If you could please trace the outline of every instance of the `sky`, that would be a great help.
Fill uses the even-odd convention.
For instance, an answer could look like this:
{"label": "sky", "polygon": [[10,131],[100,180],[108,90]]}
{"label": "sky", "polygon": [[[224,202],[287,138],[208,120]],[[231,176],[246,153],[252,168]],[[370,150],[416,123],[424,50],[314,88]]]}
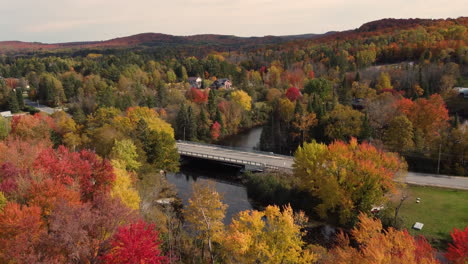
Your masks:
{"label": "sky", "polygon": [[151,32],[175,35],[220,34],[243,36],[287,35],[326,32],[354,29],[367,22],[384,18],[455,18],[468,15],[468,5],[466,0],[329,0],[318,1],[314,0],[145,0],[0,0],[0,41],[7,40],[33,41],[47,43],[106,40],[141,33]]}

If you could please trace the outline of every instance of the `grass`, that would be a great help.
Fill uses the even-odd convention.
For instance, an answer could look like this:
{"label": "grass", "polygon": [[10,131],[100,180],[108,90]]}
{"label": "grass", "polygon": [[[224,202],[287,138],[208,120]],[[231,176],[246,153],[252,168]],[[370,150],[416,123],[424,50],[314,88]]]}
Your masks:
{"label": "grass", "polygon": [[[468,226],[468,191],[420,186],[413,186],[409,185],[406,190],[408,197],[405,201],[400,209],[399,215],[402,219],[404,223],[404,227],[413,235],[424,235],[432,245],[440,249],[446,249],[447,243],[451,241],[450,232],[454,228],[462,229]],[[411,228],[415,222],[420,222],[424,224],[423,230],[415,230]],[[419,204],[415,202],[418,197],[422,200]]]}

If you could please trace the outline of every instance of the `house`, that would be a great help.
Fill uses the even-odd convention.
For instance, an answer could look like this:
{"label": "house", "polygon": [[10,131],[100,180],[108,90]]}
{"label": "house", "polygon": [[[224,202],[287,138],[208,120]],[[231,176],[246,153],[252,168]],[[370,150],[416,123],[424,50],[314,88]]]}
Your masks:
{"label": "house", "polygon": [[457,87],[453,88],[453,89],[458,92],[459,96],[465,98],[463,99],[468,99],[468,88],[462,87]]}
{"label": "house", "polygon": [[190,77],[189,76],[188,81],[191,86],[191,87],[199,89],[202,87],[202,79],[199,77]]}
{"label": "house", "polygon": [[210,86],[210,88],[215,89],[223,88],[227,89],[231,89],[232,88],[232,84],[230,80],[226,78],[221,78],[223,79],[218,79],[213,82]]}

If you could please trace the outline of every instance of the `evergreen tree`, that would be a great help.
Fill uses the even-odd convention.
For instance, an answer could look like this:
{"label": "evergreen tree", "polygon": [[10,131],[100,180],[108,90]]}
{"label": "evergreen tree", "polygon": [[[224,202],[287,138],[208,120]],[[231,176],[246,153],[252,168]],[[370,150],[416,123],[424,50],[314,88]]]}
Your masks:
{"label": "evergreen tree", "polygon": [[360,139],[363,140],[367,140],[371,138],[372,136],[372,129],[369,123],[369,121],[367,113],[364,116],[362,124],[362,127],[360,135]]}
{"label": "evergreen tree", "polygon": [[165,84],[161,83],[157,85],[157,92],[156,105],[159,107],[165,107],[167,104],[168,90]]}
{"label": "evergreen tree", "polygon": [[14,90],[11,90],[8,99],[8,104],[9,108],[12,113],[18,113],[20,110],[19,105],[18,103],[16,94]]}
{"label": "evergreen tree", "polygon": [[304,110],[301,102],[297,101],[296,102],[294,113],[297,114],[302,115],[304,114]]}
{"label": "evergreen tree", "polygon": [[355,76],[355,81],[358,82],[359,82],[361,78],[360,79],[360,74],[358,71]]}
{"label": "evergreen tree", "polygon": [[[208,111],[211,118],[212,119],[214,119],[215,118],[217,114],[216,99],[216,93],[214,89],[210,89],[208,99]],[[221,124],[218,119],[217,121]]]}
{"label": "evergreen tree", "polygon": [[204,140],[209,140],[210,136],[210,132],[209,121],[206,115],[206,113],[203,106],[202,108],[201,106],[200,112],[198,125],[198,129],[197,134],[199,139]]}
{"label": "evergreen tree", "polygon": [[194,113],[192,106],[189,106],[187,110],[187,119],[186,121],[187,127],[186,131],[187,135],[186,135],[189,140],[197,140],[197,119]]}
{"label": "evergreen tree", "polygon": [[24,106],[24,101],[22,93],[22,89],[18,88],[16,88],[16,94],[18,105],[20,109],[24,109],[25,105]]}
{"label": "evergreen tree", "polygon": [[186,137],[187,131],[187,124],[188,116],[187,109],[183,103],[180,108],[178,113],[176,117],[175,131],[175,135],[176,139],[180,139],[185,140],[189,137]]}

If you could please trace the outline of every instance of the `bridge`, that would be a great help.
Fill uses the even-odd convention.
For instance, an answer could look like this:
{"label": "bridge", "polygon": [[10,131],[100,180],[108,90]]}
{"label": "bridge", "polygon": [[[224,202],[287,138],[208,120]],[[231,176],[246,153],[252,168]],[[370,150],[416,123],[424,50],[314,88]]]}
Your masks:
{"label": "bridge", "polygon": [[253,151],[247,151],[240,149],[223,146],[205,144],[185,141],[177,141],[177,146],[179,154],[182,156],[205,159],[238,165],[256,167],[264,169],[283,170],[292,170],[293,158],[289,156],[279,155],[267,152]]}
{"label": "bridge", "polygon": [[[247,150],[236,148],[185,141],[177,141],[177,146],[179,154],[183,156],[204,159],[216,161],[248,167],[276,170],[292,171],[293,157],[289,156],[279,155],[273,153]],[[417,173],[415,172],[408,172],[405,182],[409,184],[440,187],[456,189],[468,190],[468,177],[460,177],[444,175]]]}

